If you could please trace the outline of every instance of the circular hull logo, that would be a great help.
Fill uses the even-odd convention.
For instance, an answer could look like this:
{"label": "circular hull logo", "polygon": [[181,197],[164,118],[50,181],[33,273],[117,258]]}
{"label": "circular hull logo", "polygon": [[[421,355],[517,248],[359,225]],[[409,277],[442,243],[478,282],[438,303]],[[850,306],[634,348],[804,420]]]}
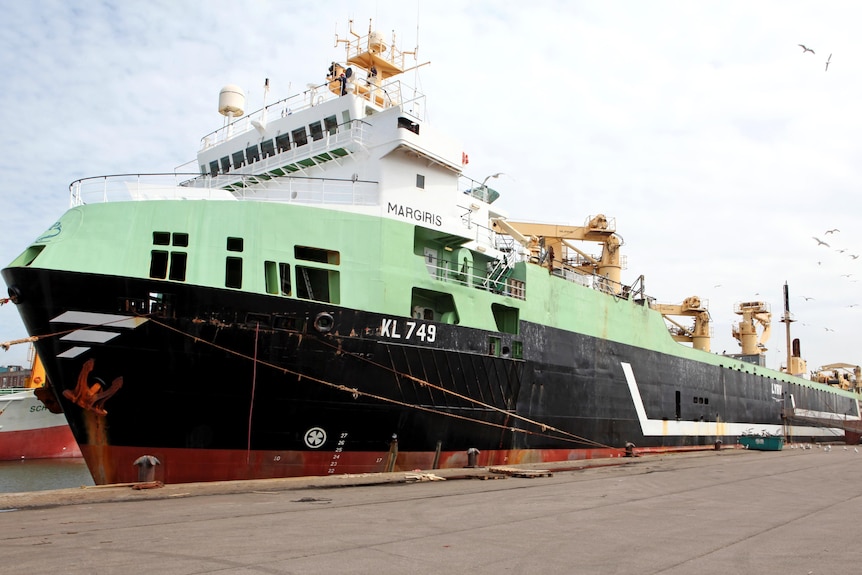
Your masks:
{"label": "circular hull logo", "polygon": [[310,428],[305,434],[304,439],[305,444],[310,448],[315,449],[323,446],[326,441],[327,436],[325,430],[319,427]]}

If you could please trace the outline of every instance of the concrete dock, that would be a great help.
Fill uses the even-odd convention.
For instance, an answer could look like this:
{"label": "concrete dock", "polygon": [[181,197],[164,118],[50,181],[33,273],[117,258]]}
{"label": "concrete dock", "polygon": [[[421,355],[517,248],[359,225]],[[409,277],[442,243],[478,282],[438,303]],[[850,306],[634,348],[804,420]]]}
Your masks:
{"label": "concrete dock", "polygon": [[42,574],[157,573],[161,575],[214,573],[245,574],[417,574],[464,573],[486,575],[508,573],[574,574],[829,574],[858,572],[862,559],[859,524],[862,517],[862,448],[835,446],[828,450],[814,446],[810,449],[785,447],[782,452],[758,452],[739,449],[526,467],[537,473],[493,473],[482,469],[177,485],[137,490],[128,485],[0,495],[0,573]]}

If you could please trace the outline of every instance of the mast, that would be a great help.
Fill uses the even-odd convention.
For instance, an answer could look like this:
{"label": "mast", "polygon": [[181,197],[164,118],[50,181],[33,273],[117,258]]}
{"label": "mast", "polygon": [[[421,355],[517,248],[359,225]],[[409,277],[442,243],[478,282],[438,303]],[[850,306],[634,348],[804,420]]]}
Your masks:
{"label": "mast", "polygon": [[784,313],[781,321],[785,323],[786,337],[786,370],[789,375],[791,372],[792,349],[791,340],[791,332],[790,325],[792,321],[790,314],[789,301],[789,288],[786,281],[783,288],[784,300]]}

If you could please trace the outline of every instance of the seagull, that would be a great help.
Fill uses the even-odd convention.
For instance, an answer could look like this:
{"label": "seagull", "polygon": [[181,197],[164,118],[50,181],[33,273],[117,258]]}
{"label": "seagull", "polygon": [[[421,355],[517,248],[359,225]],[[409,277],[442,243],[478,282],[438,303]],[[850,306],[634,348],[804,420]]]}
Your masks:
{"label": "seagull", "polygon": [[805,296],[800,296],[802,297],[807,301],[815,299],[813,297]]}
{"label": "seagull", "polygon": [[845,249],[837,249],[835,250],[839,253],[843,253],[848,250]]}
{"label": "seagull", "polygon": [[814,240],[818,242],[818,245],[825,245],[826,247],[830,247],[829,244],[823,241],[816,237],[811,236]]}
{"label": "seagull", "polygon": [[483,181],[481,185],[484,188],[486,184],[489,179],[494,178],[498,178],[503,175],[505,175],[504,173],[500,172],[493,174],[486,177]]}
{"label": "seagull", "polygon": [[807,52],[811,52],[813,54],[815,53],[813,49],[808,48],[804,45],[803,44],[799,44],[797,45],[803,48],[803,53]]}
{"label": "seagull", "polygon": [[846,277],[848,278],[852,276],[854,274],[841,274],[841,277]]}
{"label": "seagull", "polygon": [[825,234],[829,234],[837,232],[841,232],[839,231],[841,230],[837,229],[826,230]]}
{"label": "seagull", "polygon": [[828,71],[828,67],[831,59],[831,54],[832,56],[831,52],[825,64],[825,71]]}
{"label": "seagull", "polygon": [[834,332],[834,330],[830,328],[827,327],[823,328],[827,331]]}
{"label": "seagull", "polygon": [[856,259],[860,256],[859,255],[851,254],[852,255],[848,256],[855,260]]}

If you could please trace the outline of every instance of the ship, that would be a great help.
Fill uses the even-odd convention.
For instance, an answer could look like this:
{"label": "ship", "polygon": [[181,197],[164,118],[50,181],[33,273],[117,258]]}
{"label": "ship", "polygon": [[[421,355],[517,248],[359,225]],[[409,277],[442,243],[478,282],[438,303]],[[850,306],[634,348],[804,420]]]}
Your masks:
{"label": "ship", "polygon": [[[0,461],[9,461],[13,460],[82,457],[77,443],[65,418],[59,410],[59,406],[45,387],[45,371],[38,355],[32,355],[31,368],[27,369],[20,366],[8,366],[4,369],[0,367],[0,378],[2,382],[0,389]],[[56,405],[55,411],[51,411],[46,403]]]}
{"label": "ship", "polygon": [[375,30],[355,32],[351,21],[347,37],[336,36],[335,53],[320,56],[321,76],[304,91],[268,104],[269,79],[265,79],[262,108],[247,114],[244,90],[227,83],[217,97],[221,126],[203,137],[196,158],[169,173],[90,177],[70,184],[70,208],[1,272],[9,293],[46,368],[48,377],[96,484],[133,482],[140,476],[135,461],[150,461],[155,479],[167,483],[346,474],[582,460],[676,450],[731,448],[750,430],[798,441],[851,440],[860,420],[860,391],[810,380],[794,339],[784,367],[766,368],[763,353],[764,302],[741,302],[738,337],[745,353],[726,355],[711,352],[709,310],[699,296],[663,305],[644,291],[644,274],[623,281],[628,264],[615,217],[588,213],[577,225],[527,222],[510,216],[500,202],[499,173],[471,178],[464,146],[426,121],[426,96],[407,80],[427,63]]}

